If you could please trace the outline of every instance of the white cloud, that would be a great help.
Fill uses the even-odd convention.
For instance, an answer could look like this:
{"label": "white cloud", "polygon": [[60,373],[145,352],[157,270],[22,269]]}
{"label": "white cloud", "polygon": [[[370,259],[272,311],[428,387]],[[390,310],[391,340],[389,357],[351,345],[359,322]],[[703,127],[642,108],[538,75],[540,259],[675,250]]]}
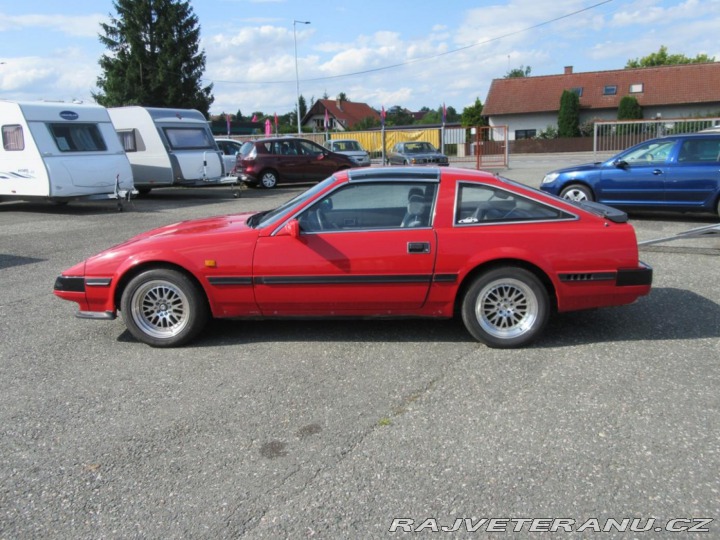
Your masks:
{"label": "white cloud", "polygon": [[0,13],[0,32],[19,31],[30,29],[40,29],[49,30],[77,37],[85,37],[96,38],[101,31],[100,22],[109,22],[106,16],[98,14],[92,14],[81,16],[69,16],[58,14],[45,15],[33,14],[16,16]]}

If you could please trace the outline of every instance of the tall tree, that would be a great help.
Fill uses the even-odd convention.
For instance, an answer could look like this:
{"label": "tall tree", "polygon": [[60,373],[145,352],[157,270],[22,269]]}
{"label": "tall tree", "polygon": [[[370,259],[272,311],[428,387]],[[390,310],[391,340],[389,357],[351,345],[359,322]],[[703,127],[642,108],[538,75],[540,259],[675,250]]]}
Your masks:
{"label": "tall tree", "polygon": [[213,100],[211,84],[202,88],[201,79],[205,67],[206,57],[199,47],[200,31],[197,18],[188,1],[176,0],[112,0],[118,17],[111,17],[109,24],[101,24],[104,35],[99,36],[100,41],[109,49],[110,53],[103,55],[99,61],[103,74],[97,79],[98,93],[92,96],[103,106],[140,105],[145,106],[187,108],[197,109],[207,117]]}
{"label": "tall tree", "polygon": [[574,137],[579,136],[579,122],[580,104],[578,94],[568,90],[564,90],[561,96],[559,113],[558,114],[558,137]]}
{"label": "tall tree", "polygon": [[663,45],[659,50],[644,57],[628,60],[625,68],[635,68],[652,67],[666,65],[691,64],[698,63],[708,63],[716,61],[714,57],[709,57],[705,54],[699,54],[694,58],[690,58],[682,54],[668,54],[667,48]]}
{"label": "tall tree", "polygon": [[482,114],[483,106],[479,97],[477,97],[473,105],[464,108],[461,117],[461,123],[463,127],[475,127],[488,125]]}

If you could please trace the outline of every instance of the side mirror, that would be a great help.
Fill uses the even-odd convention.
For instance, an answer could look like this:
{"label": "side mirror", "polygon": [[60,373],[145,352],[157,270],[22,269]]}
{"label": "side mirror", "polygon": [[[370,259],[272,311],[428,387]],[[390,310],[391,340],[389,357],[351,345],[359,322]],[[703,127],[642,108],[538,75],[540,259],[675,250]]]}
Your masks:
{"label": "side mirror", "polygon": [[624,160],[617,160],[619,161],[615,161],[614,165],[618,168],[623,169],[627,169],[628,167],[628,163]]}
{"label": "side mirror", "polygon": [[284,226],[282,230],[283,234],[286,234],[296,239],[300,237],[300,228],[299,223],[297,219],[292,219]]}

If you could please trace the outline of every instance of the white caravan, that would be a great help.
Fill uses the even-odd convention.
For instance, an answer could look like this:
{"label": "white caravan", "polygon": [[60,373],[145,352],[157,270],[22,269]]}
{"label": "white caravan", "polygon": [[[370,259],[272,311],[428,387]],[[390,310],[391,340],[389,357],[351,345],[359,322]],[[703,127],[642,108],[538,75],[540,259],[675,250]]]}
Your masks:
{"label": "white caravan", "polygon": [[0,199],[22,199],[29,200],[42,198],[61,203],[76,199],[118,199],[118,207],[122,210],[122,200],[134,193],[132,172],[129,161],[120,144],[106,109],[98,105],[52,102],[20,102],[0,100],[0,126],[3,144],[0,153]]}
{"label": "white caravan", "polygon": [[190,109],[151,108],[135,106],[109,108],[108,112],[132,166],[135,186],[140,193],[148,193],[152,188],[174,186],[206,186],[237,182],[234,177],[225,177],[221,153],[215,142],[207,121],[199,111]]}

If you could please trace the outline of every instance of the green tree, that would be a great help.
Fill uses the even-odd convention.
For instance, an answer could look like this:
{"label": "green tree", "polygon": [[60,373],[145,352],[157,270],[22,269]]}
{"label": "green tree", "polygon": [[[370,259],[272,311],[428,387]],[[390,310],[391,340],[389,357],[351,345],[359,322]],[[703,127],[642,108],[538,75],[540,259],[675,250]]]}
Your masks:
{"label": "green tree", "polygon": [[504,78],[519,78],[528,77],[531,72],[531,67],[529,66],[526,67],[522,65],[518,68],[514,68],[507,72]]}
{"label": "green tree", "polygon": [[410,112],[398,105],[389,108],[386,117],[386,126],[405,126],[414,124],[414,118]]}
{"label": "green tree", "polygon": [[363,131],[375,128],[380,127],[380,122],[379,118],[375,118],[371,116],[369,116],[362,119],[353,126],[353,130],[359,131]]}
{"label": "green tree", "polygon": [[666,46],[662,45],[659,50],[644,57],[629,60],[624,68],[636,68],[651,67],[667,65],[689,64],[700,63],[708,63],[716,61],[714,57],[709,57],[705,54],[699,54],[694,58],[690,58],[682,54],[668,54]]}
{"label": "green tree", "polygon": [[580,107],[579,96],[574,92],[565,89],[561,96],[559,113],[558,114],[558,137],[574,137],[579,136],[579,117]]}
{"label": "green tree", "polygon": [[643,118],[643,111],[637,99],[633,96],[624,96],[619,103],[617,116],[618,120],[635,120]]}
{"label": "green tree", "polygon": [[144,106],[190,108],[200,110],[206,117],[214,100],[211,84],[202,88],[201,80],[206,60],[205,53],[199,50],[200,30],[197,19],[188,1],[172,0],[114,0],[113,4],[118,17],[111,17],[110,22],[100,24],[104,35],[99,35],[100,40],[110,52],[101,56],[99,63],[103,72],[97,79],[98,93],[92,95],[98,103],[104,106],[140,105]]}
{"label": "green tree", "polygon": [[463,127],[468,127],[484,126],[488,124],[482,115],[483,106],[479,97],[477,97],[473,105],[464,108],[460,120]]}

